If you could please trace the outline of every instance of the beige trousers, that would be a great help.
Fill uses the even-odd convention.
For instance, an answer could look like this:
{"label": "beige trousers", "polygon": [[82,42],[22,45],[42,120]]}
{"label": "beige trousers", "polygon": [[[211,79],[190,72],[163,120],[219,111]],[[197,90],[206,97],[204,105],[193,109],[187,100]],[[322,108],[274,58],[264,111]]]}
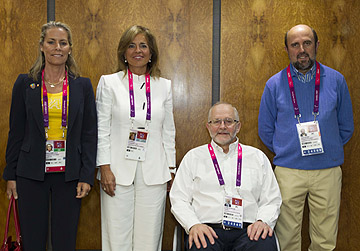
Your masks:
{"label": "beige trousers", "polygon": [[277,223],[275,230],[279,241],[281,250],[286,251],[301,251],[301,232],[304,204],[307,196],[308,197],[309,215],[309,231],[311,242],[308,251],[329,251],[335,249],[338,229],[338,224],[341,194],[342,176],[342,172],[340,166],[332,168],[316,170],[304,170],[294,169],[276,166],[275,173],[281,191],[282,199],[281,211]]}

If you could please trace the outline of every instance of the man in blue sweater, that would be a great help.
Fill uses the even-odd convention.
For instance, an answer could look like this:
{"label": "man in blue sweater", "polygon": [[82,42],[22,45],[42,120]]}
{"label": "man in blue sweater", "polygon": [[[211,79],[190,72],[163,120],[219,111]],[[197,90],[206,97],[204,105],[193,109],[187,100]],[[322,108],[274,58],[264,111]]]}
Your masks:
{"label": "man in blue sweater", "polygon": [[279,184],[283,201],[279,218],[276,227],[276,231],[281,249],[287,251],[301,251],[301,229],[304,204],[307,196],[310,213],[310,233],[311,243],[309,251],[335,250],[337,235],[340,201],[342,173],[340,166],[344,160],[343,146],[348,142],[352,135],[354,128],[351,99],[345,79],[340,73],[316,61],[316,55],[319,44],[316,32],[307,25],[297,25],[290,29],[285,35],[285,47],[290,60],[290,65],[270,78],[266,84],[261,101],[258,121],[259,135],[266,146],[274,153],[275,174]]}

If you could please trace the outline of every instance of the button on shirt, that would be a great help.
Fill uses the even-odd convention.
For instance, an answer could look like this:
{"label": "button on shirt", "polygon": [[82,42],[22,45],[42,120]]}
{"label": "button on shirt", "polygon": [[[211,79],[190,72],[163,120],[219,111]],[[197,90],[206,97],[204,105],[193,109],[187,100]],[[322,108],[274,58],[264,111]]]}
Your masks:
{"label": "button on shirt", "polygon": [[189,151],[184,157],[177,172],[176,177],[170,192],[170,198],[172,206],[171,210],[175,217],[187,232],[193,225],[201,223],[218,223],[222,222],[224,198],[225,194],[233,196],[239,196],[243,199],[244,211],[244,222],[252,223],[258,220],[261,220],[273,228],[280,212],[281,198],[281,194],[270,163],[265,154],[259,150],[253,147],[241,144],[242,150],[242,177],[240,190],[236,188],[237,147],[238,142],[232,143],[229,147],[229,151],[226,155],[216,143],[212,141],[212,145],[220,167],[221,172],[225,182],[225,188],[220,186],[210,154],[207,145],[200,146]]}

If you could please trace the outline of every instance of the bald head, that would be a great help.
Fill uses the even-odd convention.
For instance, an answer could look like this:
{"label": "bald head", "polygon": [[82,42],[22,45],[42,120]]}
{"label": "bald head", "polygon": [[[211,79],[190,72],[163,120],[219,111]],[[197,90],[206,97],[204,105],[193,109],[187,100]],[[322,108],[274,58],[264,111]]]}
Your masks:
{"label": "bald head", "polygon": [[212,118],[212,111],[215,106],[222,105],[228,106],[232,108],[234,112],[234,119],[238,121],[239,121],[239,115],[237,109],[229,103],[221,101],[218,102],[211,107],[208,114],[208,120],[209,122]]}
{"label": "bald head", "polygon": [[319,43],[317,40],[317,36],[314,30],[310,27],[306,25],[300,24],[302,25],[297,25],[293,27],[286,33],[285,42],[286,47],[285,48],[288,54],[291,64],[301,73],[305,74],[311,69],[314,64],[316,60],[316,55]]}
{"label": "bald head", "polygon": [[300,24],[291,28],[290,30],[286,32],[285,37],[285,45],[287,49],[288,47],[288,35],[291,35],[295,33],[296,32],[302,31],[309,30],[312,32],[313,40],[314,38],[314,42],[316,45],[318,41],[318,37],[317,34],[315,30],[309,26],[304,24]]}

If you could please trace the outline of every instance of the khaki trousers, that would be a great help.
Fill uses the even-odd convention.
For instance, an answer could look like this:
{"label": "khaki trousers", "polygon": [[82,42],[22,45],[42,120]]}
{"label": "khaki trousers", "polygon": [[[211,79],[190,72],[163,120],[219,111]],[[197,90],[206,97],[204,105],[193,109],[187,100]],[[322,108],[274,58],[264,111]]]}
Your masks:
{"label": "khaki trousers", "polygon": [[311,242],[310,246],[308,250],[311,251],[335,250],[336,244],[341,194],[342,176],[342,172],[340,166],[332,168],[316,170],[304,170],[294,169],[276,166],[275,173],[281,191],[282,199],[281,211],[275,229],[277,234],[281,250],[288,251],[301,251],[301,232],[304,204],[307,196],[308,197],[309,215],[309,231]]}

